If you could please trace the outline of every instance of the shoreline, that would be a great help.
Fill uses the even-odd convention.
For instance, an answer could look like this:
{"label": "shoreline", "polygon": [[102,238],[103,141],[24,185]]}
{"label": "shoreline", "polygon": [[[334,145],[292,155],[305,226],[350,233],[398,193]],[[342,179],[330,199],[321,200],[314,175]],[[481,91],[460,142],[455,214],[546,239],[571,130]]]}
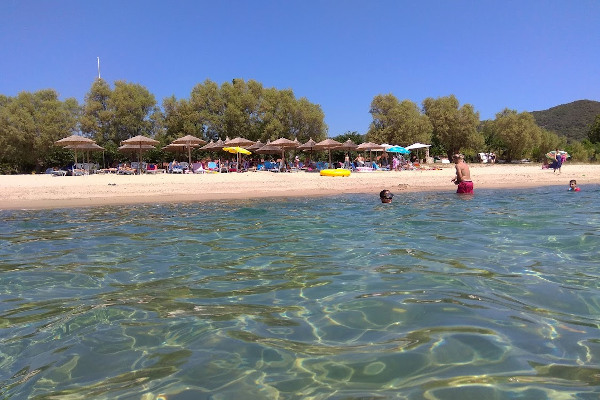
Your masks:
{"label": "shoreline", "polygon": [[[103,174],[59,177],[41,174],[33,175],[0,175],[0,210],[73,208],[119,205],[195,202],[262,198],[309,197],[348,194],[371,193],[376,197],[381,189],[388,189],[394,193],[423,191],[436,192],[455,192],[455,186],[451,181],[455,172],[453,164],[429,165],[441,169],[406,171],[389,171],[366,173],[353,173],[348,177],[327,177],[311,172],[274,173],[270,172],[257,172],[210,174],[169,174],[125,175]],[[565,164],[561,174],[555,174],[550,170],[544,170],[537,164],[470,164],[476,194],[478,189],[511,189],[548,186],[563,186],[567,191],[569,179],[575,179],[582,188],[587,184],[600,184],[600,164]]]}

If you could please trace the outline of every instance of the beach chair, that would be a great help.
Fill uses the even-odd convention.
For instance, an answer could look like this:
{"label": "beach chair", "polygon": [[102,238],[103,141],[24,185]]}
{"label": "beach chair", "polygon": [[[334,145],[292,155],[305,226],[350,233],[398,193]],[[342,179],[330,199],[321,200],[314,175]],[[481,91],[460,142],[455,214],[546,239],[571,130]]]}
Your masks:
{"label": "beach chair", "polygon": [[180,167],[182,166],[172,163],[169,164],[169,170],[168,168],[169,173],[178,174],[183,174],[183,168]]}
{"label": "beach chair", "polygon": [[215,172],[219,172],[219,169],[216,162],[212,161],[211,161],[207,163],[207,167],[208,171]]}
{"label": "beach chair", "polygon": [[275,172],[279,172],[279,167],[277,163],[273,163],[269,161],[265,161],[264,164],[265,170],[268,171]]}
{"label": "beach chair", "polygon": [[49,174],[53,176],[66,176],[67,172],[67,171],[59,169],[48,168],[45,172],[45,174]]}
{"label": "beach chair", "polygon": [[134,175],[136,171],[136,170],[130,167],[125,164],[119,164],[118,168],[117,169],[117,174],[124,175]]}
{"label": "beach chair", "polygon": [[192,164],[192,172],[196,174],[202,174],[206,172],[202,164],[203,163],[198,162]]}
{"label": "beach chair", "polygon": [[156,164],[150,164],[146,167],[145,172],[145,173],[150,174],[155,174],[158,172],[158,168]]}

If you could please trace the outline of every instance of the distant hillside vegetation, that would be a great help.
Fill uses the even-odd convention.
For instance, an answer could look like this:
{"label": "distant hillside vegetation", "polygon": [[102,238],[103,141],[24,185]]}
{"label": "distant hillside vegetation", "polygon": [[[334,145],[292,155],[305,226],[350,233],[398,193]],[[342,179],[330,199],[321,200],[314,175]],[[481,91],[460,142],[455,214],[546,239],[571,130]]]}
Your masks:
{"label": "distant hillside vegetation", "polygon": [[570,140],[575,140],[580,141],[586,138],[589,127],[594,121],[596,116],[600,114],[600,102],[588,100],[579,100],[574,102],[557,106],[543,111],[535,111],[531,112],[539,126],[543,128],[554,132],[561,136],[565,136]]}

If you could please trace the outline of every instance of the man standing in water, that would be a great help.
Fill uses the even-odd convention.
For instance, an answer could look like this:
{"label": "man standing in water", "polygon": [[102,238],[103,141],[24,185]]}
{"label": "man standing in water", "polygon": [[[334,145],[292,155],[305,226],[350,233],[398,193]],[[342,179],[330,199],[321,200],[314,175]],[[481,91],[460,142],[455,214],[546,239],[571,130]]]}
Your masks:
{"label": "man standing in water", "polygon": [[455,162],[456,176],[451,181],[458,185],[457,189],[457,193],[473,194],[473,183],[470,177],[470,172],[468,164],[465,163],[463,154],[455,154],[453,157],[454,164]]}

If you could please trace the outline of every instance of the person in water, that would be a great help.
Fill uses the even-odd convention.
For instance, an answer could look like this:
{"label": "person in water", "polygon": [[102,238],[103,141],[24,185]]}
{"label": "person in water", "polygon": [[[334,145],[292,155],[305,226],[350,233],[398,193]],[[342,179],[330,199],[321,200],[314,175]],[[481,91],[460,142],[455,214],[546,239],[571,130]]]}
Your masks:
{"label": "person in water", "polygon": [[394,196],[389,190],[385,189],[380,192],[380,198],[382,203],[391,203],[392,201],[393,196]]}
{"label": "person in water", "polygon": [[473,194],[473,183],[470,176],[470,170],[468,164],[464,160],[464,156],[461,154],[455,154],[453,157],[454,164],[455,162],[456,175],[451,181],[458,185],[456,193]]}
{"label": "person in water", "polygon": [[572,191],[576,192],[580,191],[580,189],[577,185],[577,184],[576,180],[572,179],[574,180],[570,180],[569,185],[569,187],[568,191]]}

